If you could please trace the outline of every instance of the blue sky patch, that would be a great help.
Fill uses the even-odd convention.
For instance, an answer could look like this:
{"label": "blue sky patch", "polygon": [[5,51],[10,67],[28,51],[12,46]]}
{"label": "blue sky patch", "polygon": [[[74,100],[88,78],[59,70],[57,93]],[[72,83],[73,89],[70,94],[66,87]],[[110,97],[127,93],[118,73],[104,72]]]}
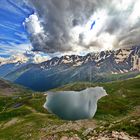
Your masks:
{"label": "blue sky patch", "polygon": [[[6,53],[8,53],[7,49],[9,49],[9,54],[6,55],[12,55],[10,48],[13,49],[14,45],[17,46],[15,45],[27,44],[25,45],[30,44],[29,40],[27,36],[27,32],[24,27],[23,24],[24,20],[30,15],[34,13],[34,10],[26,5],[22,0],[0,0],[0,56],[5,56],[5,52]],[[17,51],[20,51],[20,48],[18,48],[19,50]],[[22,50],[24,49],[22,48],[21,48]]]}
{"label": "blue sky patch", "polygon": [[93,21],[93,24],[92,22],[90,30],[92,30],[96,22],[97,21]]}

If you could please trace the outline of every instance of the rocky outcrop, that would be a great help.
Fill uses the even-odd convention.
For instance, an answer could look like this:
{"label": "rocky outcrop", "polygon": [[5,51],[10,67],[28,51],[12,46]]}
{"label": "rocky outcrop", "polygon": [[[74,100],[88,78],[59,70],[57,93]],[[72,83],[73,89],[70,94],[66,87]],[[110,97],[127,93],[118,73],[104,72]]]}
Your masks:
{"label": "rocky outcrop", "polygon": [[96,135],[97,136],[94,136],[88,139],[89,140],[136,140],[140,139],[136,137],[132,137],[127,134],[128,133],[122,132],[112,131],[112,133],[104,132],[101,133]]}
{"label": "rocky outcrop", "polygon": [[115,74],[119,73],[123,73],[131,71],[140,71],[140,46],[136,46],[134,47],[133,47],[125,49],[121,49],[114,51],[103,51],[99,53],[92,53],[85,55],[87,56],[70,55],[63,56],[59,58],[57,57],[51,59],[51,60],[41,63],[40,66],[43,69],[48,69],[55,66],[62,65],[68,65],[76,67],[81,66],[87,63],[91,62],[96,65],[93,66],[100,68],[104,68],[104,65],[106,65],[111,68],[107,70],[110,71]]}

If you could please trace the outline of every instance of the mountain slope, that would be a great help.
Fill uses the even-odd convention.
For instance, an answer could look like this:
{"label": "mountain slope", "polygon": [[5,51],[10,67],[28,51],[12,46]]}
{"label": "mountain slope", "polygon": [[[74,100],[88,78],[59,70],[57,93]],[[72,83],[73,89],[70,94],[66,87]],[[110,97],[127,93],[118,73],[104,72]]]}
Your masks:
{"label": "mountain slope", "polygon": [[31,93],[31,91],[30,90],[25,88],[18,85],[16,85],[10,82],[6,81],[2,79],[0,79],[0,96],[11,96],[20,94]]}
{"label": "mountain slope", "polygon": [[4,64],[0,66],[0,77],[5,77],[7,74],[12,72],[13,71],[14,71],[20,67],[20,63],[11,63],[9,64]]}
{"label": "mountain slope", "polygon": [[135,77],[140,73],[140,46],[136,46],[128,49],[121,49],[114,51],[104,51],[99,53],[89,54],[85,55],[87,56],[79,56],[75,55],[58,57],[52,58],[51,60],[38,64],[27,64],[14,70],[3,77],[6,79],[25,86],[38,91],[45,91],[49,89],[58,87],[64,84],[68,84],[69,83],[83,81],[83,82],[87,81],[92,82],[107,82],[117,80],[121,80],[130,78]]}

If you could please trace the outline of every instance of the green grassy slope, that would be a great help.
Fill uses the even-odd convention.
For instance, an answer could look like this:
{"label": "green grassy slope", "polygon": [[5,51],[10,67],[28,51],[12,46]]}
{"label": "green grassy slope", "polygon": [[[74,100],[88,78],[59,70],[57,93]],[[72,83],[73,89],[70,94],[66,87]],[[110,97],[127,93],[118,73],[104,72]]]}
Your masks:
{"label": "green grassy slope", "polygon": [[104,118],[107,114],[107,117],[109,114],[113,116],[125,115],[130,111],[134,109],[134,107],[139,106],[140,104],[140,78],[136,78],[138,79],[132,79],[123,81],[113,82],[101,84],[83,83],[76,83],[64,86],[54,90],[60,90],[58,91],[65,90],[82,90],[88,87],[101,86],[107,91],[108,95],[99,101],[98,106],[99,106],[99,110],[97,114],[97,115],[100,119],[99,113],[104,114]]}
{"label": "green grassy slope", "polygon": [[[108,122],[107,126],[109,127],[110,124],[114,122],[118,121],[118,123],[114,124],[110,130],[112,129],[121,130],[125,131],[131,134],[138,135],[136,134],[140,133],[140,78],[135,78],[137,79],[131,79],[123,81],[113,82],[100,84],[86,83],[76,83],[64,86],[54,90],[65,90],[82,90],[88,87],[101,86],[107,91],[108,95],[100,100],[98,103],[98,109],[94,119],[101,121],[101,120],[104,121]],[[131,121],[133,122],[134,119],[136,123],[131,123]]]}
{"label": "green grassy slope", "polygon": [[22,94],[26,94],[29,93],[29,95],[32,91],[27,89],[24,87],[17,85],[11,83],[11,82],[3,80],[4,79],[0,79],[0,96],[10,96]]}
{"label": "green grassy slope", "polygon": [[[97,126],[95,127],[98,132],[107,130],[110,131],[114,130],[121,131],[125,131],[132,135],[138,136],[140,132],[140,78],[135,78],[137,79],[132,79],[128,80],[109,83],[100,84],[99,86],[103,86],[106,90],[109,95],[101,99],[98,104],[98,110],[95,116],[92,120],[79,121],[75,122],[61,120],[54,115],[47,112],[43,107],[43,105],[46,99],[43,93],[34,93],[25,89],[23,95],[23,89],[18,88],[18,93],[14,94],[13,90],[11,96],[6,96],[0,92],[0,140],[16,140],[14,139],[23,140],[30,139],[37,140],[41,138],[47,138],[51,135],[57,135],[58,139],[64,135],[72,135],[76,134],[83,139],[87,139],[88,138],[83,136],[83,131],[88,128]],[[90,83],[75,83],[67,85],[53,90],[80,90],[84,89],[88,87],[93,87],[98,85]],[[3,91],[7,87],[3,86],[3,81],[0,81],[0,86],[3,87]],[[10,86],[14,86],[10,84]]]}

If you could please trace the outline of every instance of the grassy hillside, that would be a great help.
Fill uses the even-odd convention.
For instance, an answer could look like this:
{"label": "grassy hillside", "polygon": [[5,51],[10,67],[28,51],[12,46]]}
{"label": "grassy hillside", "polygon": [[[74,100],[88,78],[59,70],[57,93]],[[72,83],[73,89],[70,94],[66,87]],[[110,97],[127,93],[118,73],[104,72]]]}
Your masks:
{"label": "grassy hillside", "polygon": [[[76,135],[82,139],[86,140],[94,135],[94,132],[90,132],[90,134],[86,135],[83,133],[89,128],[95,128],[96,132],[99,133],[107,131],[109,134],[112,130],[121,131],[125,131],[131,135],[139,137],[140,131],[140,78],[135,78],[137,79],[132,79],[124,81],[113,82],[111,83],[99,84],[99,86],[103,86],[106,90],[109,95],[101,99],[98,104],[98,110],[95,116],[92,120],[74,121],[75,122],[61,120],[54,115],[49,113],[42,107],[45,101],[45,96],[41,93],[35,93],[22,88],[11,84],[4,81],[0,81],[1,92],[0,93],[0,140],[16,140],[14,139],[22,140],[26,139],[34,140],[54,138],[56,140],[63,136],[74,136]],[[75,83],[67,85],[53,90],[80,90],[84,89],[88,87],[93,87],[98,85],[90,83]],[[5,92],[8,84],[8,89],[12,89],[11,96],[5,96]],[[17,89],[16,92],[13,89]]]}
{"label": "grassy hillside", "polygon": [[[138,135],[136,134],[140,133],[140,99],[140,78],[135,78],[137,79],[132,79],[123,81],[113,82],[101,84],[85,83],[77,83],[71,84],[54,90],[82,90],[86,88],[86,87],[97,86],[102,86],[107,91],[108,95],[100,100],[98,103],[98,110],[94,118],[100,121],[100,120],[104,120],[108,122],[110,124],[108,124],[109,126],[112,122],[119,121],[118,123],[114,124],[114,126],[112,126],[112,129],[121,130],[127,131],[128,133]],[[133,120],[135,120],[135,123],[129,123]]]}
{"label": "grassy hillside", "polygon": [[28,94],[26,93],[30,94],[32,91],[31,90],[27,90],[27,89],[21,86],[13,84],[11,82],[3,80],[4,79],[0,79],[0,96],[10,96],[22,94]]}

